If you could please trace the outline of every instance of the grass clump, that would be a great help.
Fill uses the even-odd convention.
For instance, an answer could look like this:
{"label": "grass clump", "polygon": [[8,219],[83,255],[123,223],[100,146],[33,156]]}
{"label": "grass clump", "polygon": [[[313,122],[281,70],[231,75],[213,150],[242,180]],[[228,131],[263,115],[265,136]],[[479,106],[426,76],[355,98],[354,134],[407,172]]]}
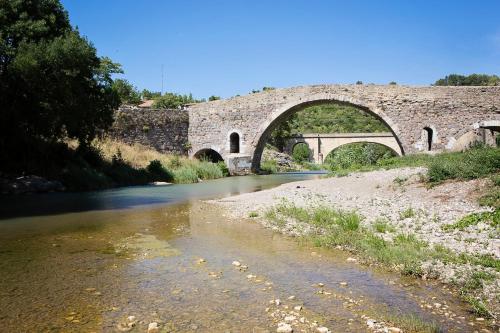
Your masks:
{"label": "grass clump", "polygon": [[376,232],[380,233],[395,232],[395,228],[391,225],[389,223],[387,220],[388,219],[381,218],[377,218],[373,224],[373,228]]}
{"label": "grass clump", "polygon": [[491,224],[492,227],[496,228],[500,227],[500,209],[497,209],[493,212],[487,212],[473,213],[466,216],[461,219],[455,223],[451,224],[443,225],[442,228],[445,231],[457,230],[464,231],[467,227],[471,226],[476,225],[481,222],[487,223]]}
{"label": "grass clump", "polygon": [[259,216],[257,212],[253,211],[251,212],[250,212],[248,216],[251,218],[255,218]]}
{"label": "grass clump", "polygon": [[412,333],[438,333],[442,331],[439,326],[436,322],[432,321],[425,320],[414,314],[399,314],[397,315],[387,315],[384,319],[392,323],[396,326],[400,328],[405,332]]}
{"label": "grass clump", "polygon": [[277,173],[278,171],[277,161],[275,160],[265,160],[261,162],[260,170],[264,173],[271,174]]}
{"label": "grass clump", "polygon": [[409,207],[399,213],[399,217],[401,221],[402,220],[409,218],[415,217],[417,214],[415,210],[411,207]]}

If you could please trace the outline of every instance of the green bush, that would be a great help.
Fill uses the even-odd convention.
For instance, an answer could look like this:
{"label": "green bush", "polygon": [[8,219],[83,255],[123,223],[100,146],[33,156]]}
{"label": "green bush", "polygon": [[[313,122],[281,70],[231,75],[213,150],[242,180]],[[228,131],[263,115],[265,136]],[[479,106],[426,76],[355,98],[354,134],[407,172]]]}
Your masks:
{"label": "green bush", "polygon": [[310,158],[311,152],[307,144],[303,143],[299,143],[294,146],[292,154],[293,160],[299,163],[309,162]]}
{"label": "green bush", "polygon": [[146,168],[147,171],[152,177],[155,181],[163,181],[168,182],[172,181],[174,177],[172,173],[167,169],[163,166],[159,160],[152,160]]}
{"label": "green bush", "polygon": [[201,180],[213,179],[222,178],[223,176],[223,172],[219,166],[218,164],[210,162],[205,161],[201,161],[200,163],[196,165],[196,171],[198,178],[203,179]]}
{"label": "green bush", "polygon": [[224,161],[221,161],[217,162],[217,165],[221,171],[223,176],[226,177],[230,175],[229,172],[229,168],[228,170],[226,163]]}
{"label": "green bush", "polygon": [[354,168],[358,168],[364,166],[374,165],[381,160],[387,159],[396,155],[390,148],[389,148],[379,144],[369,143],[354,143],[339,147],[327,156],[324,163],[328,165],[331,170],[338,170]]}
{"label": "green bush", "polygon": [[277,173],[278,168],[277,167],[277,162],[274,160],[265,160],[261,162],[260,170],[264,173],[267,173],[272,174]]}
{"label": "green bush", "polygon": [[173,171],[174,172],[174,182],[177,183],[197,183],[199,178],[197,172],[193,167],[189,166],[185,166]]}
{"label": "green bush", "polygon": [[435,156],[429,166],[428,175],[429,181],[436,183],[448,179],[474,179],[486,176],[496,172],[500,171],[500,149],[487,147],[481,148],[471,149],[461,153],[448,153]]}

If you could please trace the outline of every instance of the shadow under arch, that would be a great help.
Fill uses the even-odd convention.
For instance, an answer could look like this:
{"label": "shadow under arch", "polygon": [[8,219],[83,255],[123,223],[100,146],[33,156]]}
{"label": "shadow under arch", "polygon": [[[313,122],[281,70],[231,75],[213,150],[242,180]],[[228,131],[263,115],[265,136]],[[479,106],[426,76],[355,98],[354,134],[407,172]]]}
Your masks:
{"label": "shadow under arch", "polygon": [[198,151],[194,154],[194,157],[200,160],[207,160],[211,162],[216,163],[222,161],[224,161],[221,155],[216,151],[212,149],[208,148],[205,148]]}
{"label": "shadow under arch", "polygon": [[337,98],[319,98],[306,101],[285,106],[284,109],[278,110],[272,114],[268,125],[264,125],[266,128],[261,128],[258,135],[259,137],[252,159],[252,170],[255,172],[260,169],[260,163],[264,147],[272,131],[294,114],[308,107],[320,105],[334,104],[354,107],[367,113],[383,123],[393,135],[397,142],[401,150],[401,155],[406,155],[402,144],[394,127],[393,121],[380,110],[375,111],[366,106],[362,105],[363,103],[345,101],[346,96],[340,96]]}
{"label": "shadow under arch", "polygon": [[373,144],[378,145],[384,147],[388,149],[392,152],[394,156],[401,156],[400,153],[395,150],[391,147],[385,144],[377,142],[367,141],[357,141],[359,142],[346,143],[338,146],[331,150],[327,153],[325,155],[325,161],[328,157],[328,156],[332,154],[339,149],[346,146],[360,144]]}

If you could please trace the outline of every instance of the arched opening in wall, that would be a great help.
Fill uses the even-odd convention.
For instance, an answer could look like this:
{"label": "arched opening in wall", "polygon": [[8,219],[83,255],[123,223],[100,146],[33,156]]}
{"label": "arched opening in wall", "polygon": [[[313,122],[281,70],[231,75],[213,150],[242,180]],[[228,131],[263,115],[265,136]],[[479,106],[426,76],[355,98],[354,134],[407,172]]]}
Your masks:
{"label": "arched opening in wall", "polygon": [[334,149],[328,153],[324,161],[330,170],[335,170],[348,169],[354,167],[373,165],[382,160],[398,156],[398,153],[388,146],[379,143],[367,142],[357,142],[342,145]]}
{"label": "arched opening in wall", "polygon": [[[336,100],[329,100],[320,99],[303,102],[282,110],[278,110],[265,121],[263,126],[259,129],[258,140],[252,161],[252,167],[253,171],[259,171],[264,150],[266,150],[264,162],[270,157],[277,156],[278,152],[288,154],[291,158],[293,146],[298,140],[305,141],[309,144],[309,148],[313,153],[313,161],[321,163],[329,150],[327,140],[321,138],[333,134],[339,134],[346,135],[355,133],[368,136],[372,133],[392,139],[394,143],[398,148],[398,155],[404,155],[404,151],[399,139],[389,124],[393,122],[378,109],[376,113],[366,107]],[[268,151],[276,152],[270,155]]]}
{"label": "arched opening in wall", "polygon": [[311,151],[307,143],[299,142],[294,145],[292,149],[292,157],[295,162],[299,163],[310,162],[311,160]]}
{"label": "arched opening in wall", "polygon": [[429,151],[433,150],[432,149],[433,139],[433,129],[429,127],[424,127],[424,142],[426,146],[426,150]]}
{"label": "arched opening in wall", "polygon": [[234,132],[230,134],[230,153],[239,153],[240,151],[240,138],[238,133]]}
{"label": "arched opening in wall", "polygon": [[222,161],[224,161],[222,157],[219,153],[212,149],[203,149],[194,154],[194,157],[200,160],[206,160],[215,163]]}

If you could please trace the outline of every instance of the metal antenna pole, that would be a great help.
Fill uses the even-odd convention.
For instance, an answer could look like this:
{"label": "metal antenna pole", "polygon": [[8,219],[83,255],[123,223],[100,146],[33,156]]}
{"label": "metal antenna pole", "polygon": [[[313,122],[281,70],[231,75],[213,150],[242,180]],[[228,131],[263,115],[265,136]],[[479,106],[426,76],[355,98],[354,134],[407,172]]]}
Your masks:
{"label": "metal antenna pole", "polygon": [[161,95],[163,95],[164,83],[164,67],[162,63],[161,68]]}

